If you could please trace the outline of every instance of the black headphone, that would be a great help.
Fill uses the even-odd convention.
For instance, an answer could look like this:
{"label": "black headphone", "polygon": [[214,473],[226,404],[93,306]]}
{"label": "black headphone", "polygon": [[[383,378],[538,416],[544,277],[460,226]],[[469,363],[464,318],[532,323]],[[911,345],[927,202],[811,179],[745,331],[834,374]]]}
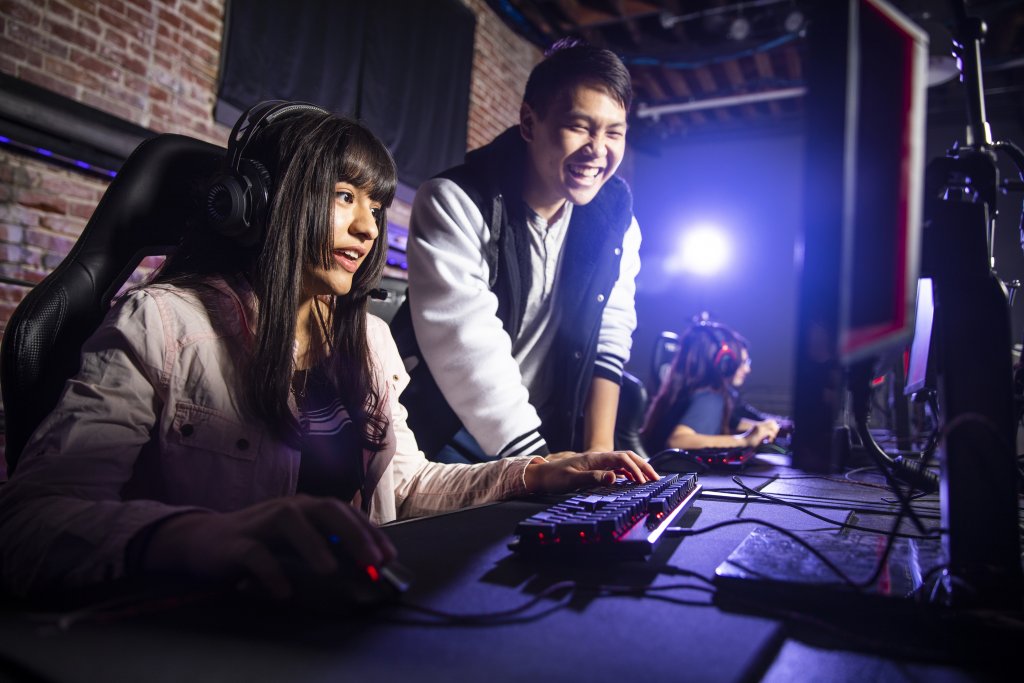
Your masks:
{"label": "black headphone", "polygon": [[741,362],[739,344],[728,330],[720,325],[702,319],[698,324],[698,328],[705,330],[715,343],[715,351],[711,361],[712,365],[724,380],[731,378],[739,368]]}
{"label": "black headphone", "polygon": [[242,156],[251,140],[264,128],[286,114],[303,110],[327,113],[324,109],[310,103],[270,100],[256,104],[243,113],[231,131],[223,170],[211,185],[207,193],[207,220],[214,229],[246,246],[254,246],[262,241],[271,201],[272,182],[268,171],[262,163]]}

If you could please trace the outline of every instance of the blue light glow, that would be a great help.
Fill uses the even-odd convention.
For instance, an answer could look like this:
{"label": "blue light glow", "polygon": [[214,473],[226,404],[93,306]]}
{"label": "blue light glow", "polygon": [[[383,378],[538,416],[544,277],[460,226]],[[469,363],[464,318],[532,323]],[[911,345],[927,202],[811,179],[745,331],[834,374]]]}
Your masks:
{"label": "blue light glow", "polygon": [[700,224],[692,227],[681,234],[677,249],[666,261],[665,268],[670,273],[690,273],[703,276],[711,276],[719,273],[727,266],[730,260],[731,246],[725,232],[719,226],[708,224]]}

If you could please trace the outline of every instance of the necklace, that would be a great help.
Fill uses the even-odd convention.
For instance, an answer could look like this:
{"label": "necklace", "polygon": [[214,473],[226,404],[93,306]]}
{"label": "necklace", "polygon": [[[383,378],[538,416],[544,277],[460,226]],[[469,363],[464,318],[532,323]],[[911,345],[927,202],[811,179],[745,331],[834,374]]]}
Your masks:
{"label": "necklace", "polygon": [[305,369],[303,370],[296,370],[293,374],[291,387],[292,393],[298,403],[305,401],[307,391],[309,370]]}

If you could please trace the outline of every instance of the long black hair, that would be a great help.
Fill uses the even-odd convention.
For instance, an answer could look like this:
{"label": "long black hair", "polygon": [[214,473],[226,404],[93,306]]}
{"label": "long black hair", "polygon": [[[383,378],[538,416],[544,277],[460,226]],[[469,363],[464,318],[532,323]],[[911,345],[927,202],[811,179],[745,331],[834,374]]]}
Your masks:
{"label": "long black hair", "polygon": [[288,401],[293,378],[297,312],[302,296],[303,272],[310,267],[333,267],[333,207],[336,182],[345,181],[363,189],[383,207],[377,218],[378,236],[354,277],[350,293],[328,300],[322,328],[328,350],[327,375],[354,422],[361,427],[364,448],[381,449],[387,429],[380,388],[375,385],[366,331],[367,297],[379,282],[387,258],[386,209],[394,199],[397,179],[394,161],[386,148],[366,127],[352,120],[312,109],[285,114],[259,132],[246,148],[244,156],[262,163],[270,173],[272,197],[262,242],[248,249],[204,225],[188,231],[179,249],[166,263],[155,280],[199,288],[205,276],[245,277],[251,285],[257,301],[256,331],[242,369],[245,407],[288,443],[297,444],[298,426]]}
{"label": "long black hair", "polygon": [[735,371],[723,371],[722,350],[732,344],[731,354],[738,360],[739,346],[735,333],[721,325],[710,323],[700,323],[691,326],[681,334],[678,349],[669,372],[665,378],[647,413],[641,435],[645,447],[651,454],[663,450],[680,417],[684,414],[696,391],[706,389],[722,394],[725,402],[719,433],[728,433],[733,403],[733,394],[731,390],[731,380]]}

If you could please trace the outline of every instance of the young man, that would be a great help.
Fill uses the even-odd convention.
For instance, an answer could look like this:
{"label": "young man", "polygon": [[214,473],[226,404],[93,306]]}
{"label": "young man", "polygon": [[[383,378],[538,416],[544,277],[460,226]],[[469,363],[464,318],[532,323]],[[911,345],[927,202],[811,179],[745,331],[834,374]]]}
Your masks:
{"label": "young man", "polygon": [[530,74],[518,124],[481,149],[469,153],[465,162],[422,185],[413,204],[408,245],[409,297],[391,326],[413,381],[401,398],[410,413],[410,425],[428,457],[452,462],[569,450],[611,451],[622,369],[628,357],[636,321],[634,297],[640,239],[627,184],[614,175],[623,157],[631,92],[629,72],[612,52],[588,45],[558,45]]}

